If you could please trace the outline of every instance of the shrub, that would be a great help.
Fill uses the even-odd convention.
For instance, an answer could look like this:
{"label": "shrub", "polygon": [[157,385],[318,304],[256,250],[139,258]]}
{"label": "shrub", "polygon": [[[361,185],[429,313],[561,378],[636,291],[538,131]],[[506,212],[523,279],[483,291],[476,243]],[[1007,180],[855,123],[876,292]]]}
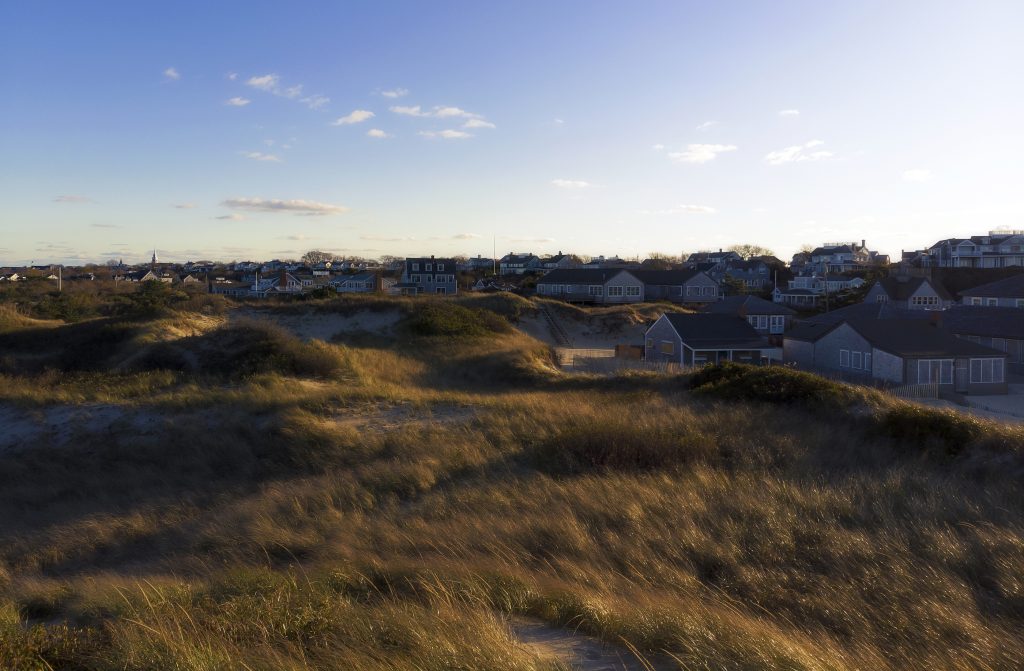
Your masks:
{"label": "shrub", "polygon": [[196,354],[200,371],[232,377],[246,376],[265,373],[277,373],[303,376],[332,377],[346,366],[340,348],[319,341],[303,342],[280,327],[265,322],[249,321],[221,328],[195,339],[190,345]]}
{"label": "shrub", "polygon": [[816,406],[845,407],[858,396],[851,388],[810,373],[803,372],[780,366],[760,367],[728,362],[703,368],[691,378],[690,386],[693,391],[728,400],[759,401],[785,404],[798,403]]}
{"label": "shrub", "polygon": [[915,446],[915,448],[938,448],[951,457],[960,454],[969,446],[975,443],[986,433],[984,424],[967,416],[905,404],[885,411],[878,419],[878,427],[883,434]]}
{"label": "shrub", "polygon": [[417,306],[406,322],[406,326],[410,333],[417,336],[466,337],[479,337],[494,334],[510,333],[513,329],[503,318],[488,310],[469,308],[447,301],[434,301]]}

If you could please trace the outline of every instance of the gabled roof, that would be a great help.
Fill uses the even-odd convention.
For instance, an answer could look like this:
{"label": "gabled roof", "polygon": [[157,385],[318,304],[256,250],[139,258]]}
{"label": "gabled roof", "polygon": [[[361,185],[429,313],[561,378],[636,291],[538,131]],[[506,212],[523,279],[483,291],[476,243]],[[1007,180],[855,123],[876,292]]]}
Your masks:
{"label": "gabled roof", "polygon": [[853,253],[852,248],[848,245],[842,245],[835,247],[821,247],[814,249],[811,253],[812,256],[819,256],[830,255],[838,253]]}
{"label": "gabled roof", "polygon": [[862,302],[810,317],[802,321],[803,324],[823,324],[832,325],[851,319],[913,319],[930,320],[934,312],[919,310],[910,310],[898,307],[886,302]]}
{"label": "gabled roof", "polygon": [[796,315],[795,311],[785,305],[768,301],[753,295],[730,296],[711,305],[708,312],[712,314],[727,314],[744,316],[749,315]]}
{"label": "gabled roof", "polygon": [[995,356],[999,355],[1006,356],[1003,352],[957,337],[948,331],[923,320],[893,319],[889,320],[867,319],[856,319],[845,322],[875,347],[886,352],[903,357]]}
{"label": "gabled roof", "polygon": [[1009,307],[994,307],[958,305],[940,313],[941,324],[944,328],[955,334],[971,335],[1024,340],[1024,309]]}
{"label": "gabled roof", "polygon": [[631,274],[645,284],[658,285],[666,285],[671,286],[682,285],[689,281],[702,272],[698,270],[630,270]]}
{"label": "gabled roof", "polygon": [[731,348],[746,347],[753,349],[767,346],[766,342],[745,319],[735,315],[699,313],[695,314],[667,313],[662,317],[667,320],[686,345],[694,349],[713,347]]}
{"label": "gabled roof", "polygon": [[[611,268],[579,268],[569,269],[562,268],[552,270],[539,279],[538,284],[603,284],[626,270]],[[627,271],[632,275],[638,271]]]}
{"label": "gabled roof", "polygon": [[931,282],[925,277],[909,277],[903,278],[890,276],[882,279],[877,282],[892,301],[907,301],[926,282],[942,300],[951,300],[952,296],[948,292],[941,284]]}
{"label": "gabled roof", "polygon": [[971,296],[1005,298],[1024,298],[1024,273],[1001,280],[978,286],[960,292],[960,296]]}

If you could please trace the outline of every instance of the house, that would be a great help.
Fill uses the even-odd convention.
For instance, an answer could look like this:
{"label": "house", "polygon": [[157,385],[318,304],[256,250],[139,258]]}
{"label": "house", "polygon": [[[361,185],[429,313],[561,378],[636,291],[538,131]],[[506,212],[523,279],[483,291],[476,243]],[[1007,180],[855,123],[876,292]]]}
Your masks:
{"label": "house", "polygon": [[378,291],[386,292],[397,282],[393,279],[380,277],[377,273],[365,272],[352,275],[346,275],[335,277],[330,281],[330,285],[335,288],[338,293],[370,293]]}
{"label": "house", "polygon": [[888,255],[880,254],[867,248],[865,240],[861,240],[860,245],[855,242],[846,243],[838,242],[826,243],[810,252],[810,258],[803,268],[819,273],[843,273],[860,270],[875,266],[886,265],[890,262]]}
{"label": "house", "polygon": [[676,303],[706,304],[716,302],[720,297],[718,284],[706,273],[696,270],[628,270],[629,273],[642,282],[644,299],[649,301],[658,300],[666,300]]}
{"label": "house", "polygon": [[572,256],[559,251],[556,255],[546,257],[541,260],[541,267],[545,270],[551,270],[559,268],[571,268],[575,266],[575,262]]}
{"label": "house", "polygon": [[781,344],[781,335],[792,327],[793,318],[796,312],[782,304],[765,300],[756,296],[746,295],[727,297],[709,306],[708,314],[726,314],[738,316],[747,320],[759,335],[773,337]]}
{"label": "house", "polygon": [[468,259],[464,263],[458,264],[462,267],[460,268],[472,271],[485,270],[493,270],[496,265],[495,259],[489,257],[485,258],[479,255]]}
{"label": "house", "polygon": [[742,283],[746,289],[757,291],[764,290],[772,284],[771,274],[772,270],[768,263],[760,259],[749,259],[751,260],[728,261],[723,264],[722,272],[723,276],[719,281],[727,277]]}
{"label": "house", "polygon": [[644,283],[636,277],[636,271],[593,268],[554,269],[538,280],[536,287],[537,295],[563,299],[572,302],[582,302],[608,304],[641,302],[645,300]]}
{"label": "house", "polygon": [[1014,307],[987,307],[968,305],[956,305],[938,315],[943,328],[957,336],[1000,351],[1006,352],[1009,369],[1017,374],[1024,374],[1024,310]]}
{"label": "house", "polygon": [[972,236],[968,238],[952,238],[938,241],[926,250],[927,260],[922,264],[930,267],[957,268],[1000,268],[1016,266],[1024,266],[1024,230],[996,230],[982,236]]}
{"label": "house", "polygon": [[904,275],[898,275],[884,278],[875,283],[867,293],[863,302],[888,302],[902,308],[916,310],[943,310],[949,307],[953,301],[952,297],[941,284],[931,282],[927,277],[911,277]]}
{"label": "house", "polygon": [[816,290],[801,288],[791,288],[783,289],[777,286],[772,293],[774,302],[792,306],[802,309],[810,309],[816,307],[818,303],[823,297],[824,293]]}
{"label": "house", "polygon": [[432,257],[407,258],[400,281],[396,286],[402,295],[431,294],[457,294],[456,271],[456,260],[448,258],[438,258]]}
{"label": "house", "polygon": [[179,281],[183,284],[187,286],[194,286],[202,284],[202,280],[198,279],[194,274],[187,274],[179,278]]}
{"label": "house", "polygon": [[1024,273],[1005,279],[979,286],[960,292],[960,302],[964,305],[980,305],[996,307],[1024,308]]}
{"label": "house", "polygon": [[716,252],[696,252],[689,255],[683,265],[688,268],[696,269],[698,264],[710,263],[711,264],[716,264],[733,261],[743,261],[742,257],[736,252],[719,250]]}
{"label": "house", "polygon": [[890,385],[919,384],[938,384],[941,391],[969,394],[1006,394],[1007,354],[956,336],[926,319],[846,319],[831,324],[819,323],[798,326],[784,336],[783,357],[785,362],[806,370],[838,375],[852,381]]}
{"label": "house", "polygon": [[252,288],[252,284],[247,282],[224,280],[214,282],[210,286],[210,293],[224,295],[234,297],[245,297],[250,295]]}
{"label": "house", "polygon": [[677,363],[684,366],[692,366],[732,361],[751,363],[759,363],[778,355],[777,348],[772,347],[744,318],[729,314],[695,314],[665,313],[645,332],[645,356],[647,360]]}
{"label": "house", "polygon": [[507,275],[514,274],[521,275],[525,273],[535,271],[541,269],[541,260],[535,255],[531,253],[510,253],[500,259],[499,264],[499,270],[502,275]]}

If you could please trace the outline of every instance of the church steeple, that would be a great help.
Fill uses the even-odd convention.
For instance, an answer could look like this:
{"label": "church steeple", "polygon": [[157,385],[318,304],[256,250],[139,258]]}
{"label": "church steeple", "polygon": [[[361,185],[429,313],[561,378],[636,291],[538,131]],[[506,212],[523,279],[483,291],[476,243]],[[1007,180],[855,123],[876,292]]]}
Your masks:
{"label": "church steeple", "polygon": [[155,269],[156,265],[158,261],[156,250],[155,248],[154,248],[151,261],[151,269]]}

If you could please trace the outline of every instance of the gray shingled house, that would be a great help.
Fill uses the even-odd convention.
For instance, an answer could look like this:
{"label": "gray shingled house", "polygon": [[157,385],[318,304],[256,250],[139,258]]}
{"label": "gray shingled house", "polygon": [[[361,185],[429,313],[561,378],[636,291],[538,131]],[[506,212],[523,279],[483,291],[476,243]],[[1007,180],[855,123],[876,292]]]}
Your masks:
{"label": "gray shingled house", "polygon": [[854,318],[831,323],[821,322],[803,324],[784,335],[783,360],[805,370],[839,374],[849,380],[897,385],[937,383],[940,389],[965,394],[1003,394],[1007,392],[1006,378],[1007,354],[957,336],[925,319],[858,319]]}
{"label": "gray shingled house", "polygon": [[645,358],[650,361],[664,361],[687,366],[733,361],[749,363],[760,363],[772,357],[776,350],[742,317],[726,314],[693,314],[665,313],[645,332]]}
{"label": "gray shingled house", "polygon": [[1024,308],[1024,272],[1022,274],[979,286],[960,292],[961,303],[965,305],[971,305],[995,307]]}
{"label": "gray shingled house", "polygon": [[745,319],[761,335],[776,336],[778,344],[781,344],[781,335],[791,327],[793,318],[796,312],[792,309],[782,304],[769,301],[753,295],[727,297],[709,306],[708,312],[712,314],[726,314],[735,315]]}
{"label": "gray shingled house", "polygon": [[642,302],[645,296],[643,283],[629,271],[618,269],[586,268],[556,269],[549,272],[537,281],[536,289],[537,295],[584,303],[614,304]]}
{"label": "gray shingled house", "polygon": [[913,310],[942,310],[948,308],[953,302],[953,298],[939,283],[933,283],[928,279],[923,277],[891,276],[880,280],[873,285],[864,298],[864,303],[885,302],[890,303],[897,307]]}

